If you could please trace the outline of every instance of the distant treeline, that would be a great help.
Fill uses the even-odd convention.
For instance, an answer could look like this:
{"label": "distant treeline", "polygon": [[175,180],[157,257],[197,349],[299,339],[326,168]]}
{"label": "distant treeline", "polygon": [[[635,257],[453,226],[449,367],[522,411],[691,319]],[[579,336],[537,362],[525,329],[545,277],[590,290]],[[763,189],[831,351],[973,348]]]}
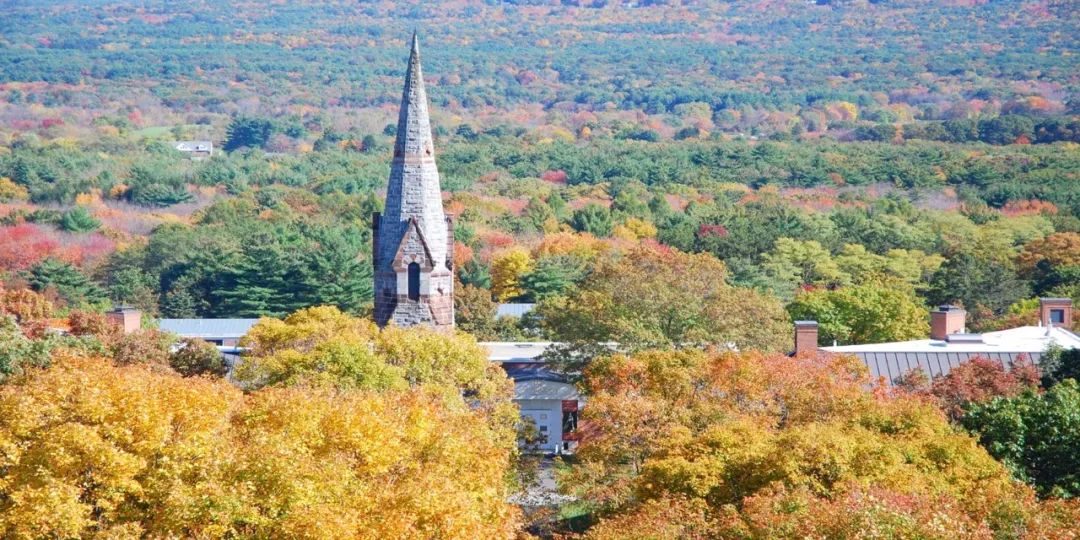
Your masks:
{"label": "distant treeline", "polygon": [[981,142],[998,145],[1021,143],[1043,144],[1057,142],[1071,142],[1080,143],[1080,119],[1075,117],[1039,118],[1022,115],[1003,115],[995,117],[974,119],[963,119],[905,124],[901,126],[890,124],[879,124],[871,126],[860,126],[854,130],[855,139],[870,141],[894,141],[898,136],[904,139],[918,139],[958,143]]}

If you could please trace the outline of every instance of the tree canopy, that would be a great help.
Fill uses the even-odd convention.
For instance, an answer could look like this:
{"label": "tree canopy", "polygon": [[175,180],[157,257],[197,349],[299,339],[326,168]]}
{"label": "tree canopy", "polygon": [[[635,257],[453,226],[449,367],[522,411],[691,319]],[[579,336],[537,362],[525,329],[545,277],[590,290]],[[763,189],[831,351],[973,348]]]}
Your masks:
{"label": "tree canopy", "polygon": [[577,455],[581,462],[565,478],[569,489],[580,496],[599,522],[585,537],[592,538],[661,537],[674,536],[720,538],[790,538],[819,535],[846,539],[879,533],[892,537],[983,538],[995,535],[1029,537],[1066,532],[1076,527],[1077,506],[1070,502],[1035,502],[1031,489],[1012,480],[1008,470],[978,446],[968,434],[950,424],[933,404],[909,395],[865,391],[869,383],[864,367],[852,358],[826,355],[811,357],[687,350],[610,356],[592,363],[584,375],[591,397],[583,421],[588,425]]}

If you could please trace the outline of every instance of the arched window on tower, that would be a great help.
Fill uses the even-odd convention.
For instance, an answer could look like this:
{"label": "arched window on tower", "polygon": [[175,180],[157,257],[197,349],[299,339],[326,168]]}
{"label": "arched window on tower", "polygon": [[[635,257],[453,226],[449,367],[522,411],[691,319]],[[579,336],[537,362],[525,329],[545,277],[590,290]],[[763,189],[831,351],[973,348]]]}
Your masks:
{"label": "arched window on tower", "polygon": [[411,300],[419,300],[420,296],[420,265],[415,262],[408,264],[408,298]]}

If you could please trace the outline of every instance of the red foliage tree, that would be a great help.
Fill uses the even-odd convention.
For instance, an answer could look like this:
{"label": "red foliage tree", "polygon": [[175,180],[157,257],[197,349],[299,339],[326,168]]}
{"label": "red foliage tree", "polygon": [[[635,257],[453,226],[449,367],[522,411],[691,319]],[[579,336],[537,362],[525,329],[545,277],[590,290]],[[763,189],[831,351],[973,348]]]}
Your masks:
{"label": "red foliage tree", "polygon": [[34,224],[25,223],[16,225],[0,228],[0,267],[10,271],[17,271],[26,270],[44,258],[52,254],[61,246],[49,230]]}
{"label": "red foliage tree", "polygon": [[559,184],[566,184],[567,182],[568,176],[566,172],[562,170],[549,170],[541,173],[541,179],[544,181]]}
{"label": "red foliage tree", "polygon": [[935,379],[927,392],[938,401],[945,412],[954,420],[960,417],[966,404],[983,402],[998,397],[1008,397],[1016,395],[1027,389],[1038,387],[1040,378],[1038,370],[1026,356],[1022,355],[1017,362],[1007,368],[997,361],[982,357],[975,357],[952,369],[946,376]]}
{"label": "red foliage tree", "polygon": [[700,237],[726,237],[729,233],[727,229],[723,225],[717,224],[703,224],[699,226],[698,235]]}

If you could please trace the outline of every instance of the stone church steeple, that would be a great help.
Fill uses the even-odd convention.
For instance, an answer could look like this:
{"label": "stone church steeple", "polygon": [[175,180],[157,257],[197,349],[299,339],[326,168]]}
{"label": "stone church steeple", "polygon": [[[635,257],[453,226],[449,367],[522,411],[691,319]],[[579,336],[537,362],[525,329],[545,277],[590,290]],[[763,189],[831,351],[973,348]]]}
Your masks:
{"label": "stone church steeple", "polygon": [[440,329],[452,329],[454,325],[453,294],[453,222],[443,211],[439,173],[436,165],[428,111],[428,104],[420,62],[418,39],[414,33],[399,114],[396,138],[384,212],[373,215],[374,313],[375,321],[381,327],[393,322],[399,326],[427,325]]}

